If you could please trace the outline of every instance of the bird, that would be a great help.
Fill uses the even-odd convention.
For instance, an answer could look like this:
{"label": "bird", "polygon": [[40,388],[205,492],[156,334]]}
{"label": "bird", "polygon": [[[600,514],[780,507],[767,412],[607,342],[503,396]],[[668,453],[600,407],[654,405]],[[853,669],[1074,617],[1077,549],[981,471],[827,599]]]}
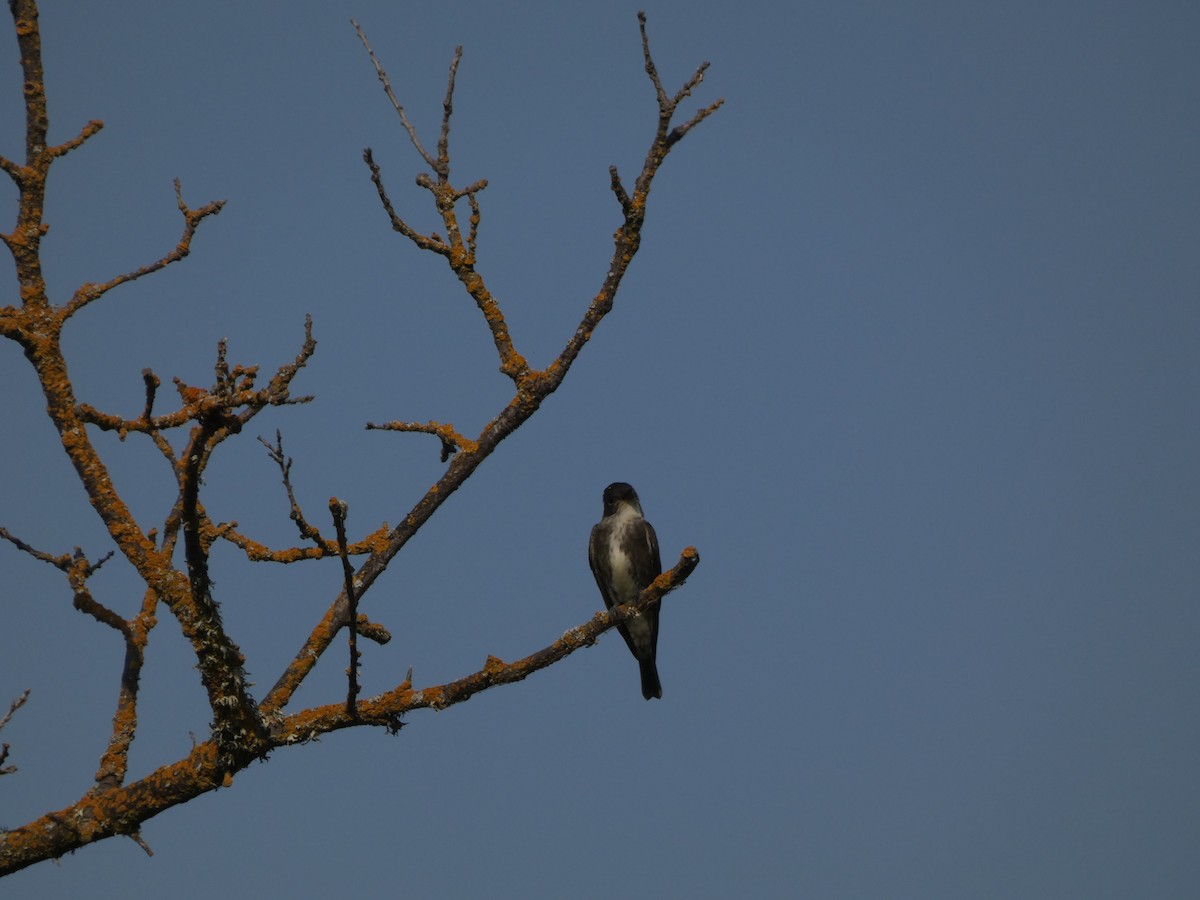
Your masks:
{"label": "bird", "polygon": [[[589,563],[607,608],[635,601],[640,594],[662,571],[659,546],[655,530],[644,517],[637,493],[629,483],[614,482],[603,491],[603,518],[592,529],[589,542]],[[662,698],[662,690],[656,665],[656,648],[659,629],[659,606],[655,605],[617,627],[639,665],[643,698]]]}

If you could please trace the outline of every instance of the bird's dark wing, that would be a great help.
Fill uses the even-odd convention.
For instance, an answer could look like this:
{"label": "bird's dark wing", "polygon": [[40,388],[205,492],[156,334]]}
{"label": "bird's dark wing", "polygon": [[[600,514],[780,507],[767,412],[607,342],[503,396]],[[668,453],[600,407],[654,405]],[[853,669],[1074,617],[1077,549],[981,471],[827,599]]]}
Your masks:
{"label": "bird's dark wing", "polygon": [[592,530],[589,542],[588,553],[590,566],[607,608],[611,609],[617,601],[611,594],[612,576],[609,554],[605,550],[604,545],[607,541],[607,536],[599,523]]}
{"label": "bird's dark wing", "polygon": [[642,519],[628,529],[625,536],[627,554],[633,562],[635,568],[633,573],[639,589],[645,589],[662,571],[659,545],[654,528],[648,521]]}
{"label": "bird's dark wing", "polygon": [[[631,560],[634,567],[634,577],[639,590],[644,590],[662,571],[659,545],[655,531],[648,521],[640,519],[626,531],[624,537],[626,554]],[[636,650],[632,639],[626,637],[630,648],[639,659],[649,662],[652,671],[658,636],[660,605],[643,613],[650,625],[649,654]],[[651,683],[657,683],[657,674],[651,679],[646,678],[647,672],[644,676],[645,691]],[[661,696],[661,687],[658,692],[646,696]]]}

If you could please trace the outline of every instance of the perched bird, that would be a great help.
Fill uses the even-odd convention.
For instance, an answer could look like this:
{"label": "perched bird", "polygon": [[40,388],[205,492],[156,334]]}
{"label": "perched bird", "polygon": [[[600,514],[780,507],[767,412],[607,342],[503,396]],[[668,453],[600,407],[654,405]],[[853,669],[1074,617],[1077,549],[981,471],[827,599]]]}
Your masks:
{"label": "perched bird", "polygon": [[[634,601],[640,594],[662,571],[658,541],[653,527],[645,520],[637,494],[630,484],[618,482],[609,485],[603,492],[603,519],[592,529],[589,544],[589,562],[607,608]],[[656,649],[659,627],[659,606],[657,605],[617,627],[640,667],[642,693],[645,699],[661,698],[662,691],[656,667]]]}

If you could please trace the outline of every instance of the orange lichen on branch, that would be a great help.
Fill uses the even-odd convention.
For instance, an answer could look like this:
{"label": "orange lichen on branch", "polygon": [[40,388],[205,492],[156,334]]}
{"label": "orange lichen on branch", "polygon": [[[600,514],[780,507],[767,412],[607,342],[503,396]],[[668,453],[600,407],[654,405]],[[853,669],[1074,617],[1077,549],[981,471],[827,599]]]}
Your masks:
{"label": "orange lichen on branch", "polygon": [[117,706],[113,716],[111,737],[96,772],[93,792],[108,790],[124,783],[128,765],[128,753],[136,734],[138,722],[137,701],[141,674],[150,632],[156,624],[155,610],[157,599],[153,591],[146,591],[141,612],[121,630],[125,639],[126,651]]}
{"label": "orange lichen on branch", "polygon": [[42,859],[53,858],[106,837],[135,834],[140,824],[160,812],[221,786],[224,774],[218,763],[218,752],[215,743],[208,742],[195,746],[187,757],[159,769],[144,779],[127,786],[88,795],[69,807],[49,813],[23,826],[6,831],[0,837],[0,875],[14,872]]}
{"label": "orange lichen on branch", "polygon": [[482,313],[491,333],[501,362],[500,371],[517,382],[529,372],[529,366],[524,356],[517,351],[514,345],[502,310],[484,283],[483,279],[470,265],[463,263],[456,265],[451,258],[451,267],[458,276]]}
{"label": "orange lichen on branch", "polygon": [[372,622],[368,618],[365,614],[359,613],[357,617],[357,628],[360,635],[380,645],[385,645],[391,641],[392,636],[389,630],[381,624]]}
{"label": "orange lichen on branch", "polygon": [[476,453],[479,448],[478,442],[461,435],[451,424],[432,421],[425,423],[392,421],[388,423],[366,423],[366,430],[384,430],[432,434],[440,438],[442,446],[441,461],[445,462],[456,452]]}
{"label": "orange lichen on branch", "polygon": [[239,533],[231,527],[222,527],[217,536],[231,543],[243,551],[248,559],[255,562],[266,561],[286,564],[307,559],[320,559],[330,555],[324,547],[287,548],[280,550],[273,550]]}
{"label": "orange lichen on branch", "polygon": [[[336,542],[324,541],[317,546],[309,547],[294,547],[274,550],[238,532],[234,522],[208,528],[213,537],[226,540],[243,551],[248,560],[255,562],[270,562],[286,564],[307,560],[323,559],[338,556],[339,550]],[[391,529],[385,523],[369,535],[346,546],[349,556],[361,556],[376,552],[387,537]]]}
{"label": "orange lichen on branch", "polygon": [[[192,209],[187,206],[182,197],[180,180],[175,178],[174,184],[178,207],[185,220],[184,230],[174,249],[155,261],[132,271],[116,276],[101,284],[84,283],[62,309],[60,314],[64,320],[119,285],[137,280],[182,259],[188,255],[195,232],[201,221],[208,216],[218,214],[225,204],[224,200],[213,201],[197,209]],[[89,136],[99,130],[100,123],[88,123],[99,126],[90,132],[86,129],[75,141],[54,149],[63,153],[82,143]]]}

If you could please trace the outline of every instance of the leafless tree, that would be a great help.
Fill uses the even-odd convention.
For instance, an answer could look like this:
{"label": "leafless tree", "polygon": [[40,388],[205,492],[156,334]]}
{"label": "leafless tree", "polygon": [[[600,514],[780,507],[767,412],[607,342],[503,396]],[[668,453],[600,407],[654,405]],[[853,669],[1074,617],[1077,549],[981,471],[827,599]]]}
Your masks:
{"label": "leafless tree", "polygon": [[[113,545],[109,554],[92,560],[81,549],[58,553],[35,548],[5,527],[0,535],[14,547],[64,573],[75,608],[122,637],[125,655],[110,736],[90,790],[75,803],[0,834],[0,874],[6,874],[112,835],[127,835],[143,846],[139,825],[162,811],[231,782],[233,774],[274,751],[342,728],[377,725],[394,732],[411,709],[449,707],[495,685],[514,683],[596,641],[599,635],[654,605],[689,576],[700,560],[692,546],[633,603],[594,616],[535,653],[509,663],[490,655],[481,669],[447,683],[414,689],[410,677],[378,696],[359,699],[359,639],[387,643],[389,631],[361,611],[361,600],[401,549],[504,439],[531,417],[563,380],[600,321],[607,315],[639,244],[651,183],[672,147],[721,105],[720,99],[674,125],[678,106],[704,80],[706,62],[672,95],[663,87],[651,57],[642,13],[639,19],[646,72],[657,94],[658,120],[643,167],[630,187],[611,167],[611,188],[622,213],[608,273],[561,352],[545,369],[533,369],[517,349],[500,307],[475,264],[484,180],[459,188],[452,182],[449,133],[460,46],[450,66],[438,141],[432,152],[423,145],[360,28],[354,25],[408,136],[427,167],[417,182],[430,193],[444,230],[423,235],[397,213],[369,148],[363,157],[392,228],[422,250],[442,256],[482,314],[494,342],[501,370],[513,383],[512,397],[473,439],[449,423],[395,421],[367,427],[425,433],[440,439],[444,473],[396,524],[351,541],[346,532],[346,503],[331,499],[332,537],[301,509],[291,486],[289,459],[278,434],[264,445],[281,474],[301,543],[289,548],[269,548],[238,529],[237,523],[210,520],[201,499],[202,476],[221,443],[240,434],[262,409],[310,401],[292,393],[292,382],[316,351],[311,318],[296,357],[265,378],[256,366],[230,365],[219,342],[212,386],[198,387],[173,379],[178,399],[167,412],[156,409],[161,378],[148,369],[143,372],[145,401],[141,414],[131,419],[77,401],[60,340],[73,315],[123,284],[143,278],[188,256],[196,229],[222,210],[223,200],[192,208],[174,184],[183,231],[173,249],[145,266],[99,283],[84,283],[62,302],[51,302],[43,275],[40,246],[47,229],[43,215],[48,172],[55,161],[82,146],[104,126],[91,120],[71,140],[51,145],[36,1],[9,0],[24,74],[25,162],[0,157],[0,165],[20,192],[15,228],[0,235],[14,260],[20,298],[0,309],[0,334],[18,344],[36,373],[59,441]],[[256,700],[247,687],[244,655],[222,621],[209,572],[209,552],[219,540],[240,548],[248,561],[296,562],[337,557],[342,561],[344,586],[264,699]],[[140,676],[161,603],[191,647],[212,714],[211,733],[184,757],[128,784],[128,753],[137,733]],[[161,523],[151,529],[138,521],[117,491],[91,435],[99,430],[150,440],[170,468],[178,488]],[[345,701],[293,711],[288,702],[343,629],[348,636],[350,661]],[[88,580],[115,553],[126,558],[145,587],[139,610],[128,620],[92,595]],[[180,434],[180,453],[167,438],[169,433]]]}

